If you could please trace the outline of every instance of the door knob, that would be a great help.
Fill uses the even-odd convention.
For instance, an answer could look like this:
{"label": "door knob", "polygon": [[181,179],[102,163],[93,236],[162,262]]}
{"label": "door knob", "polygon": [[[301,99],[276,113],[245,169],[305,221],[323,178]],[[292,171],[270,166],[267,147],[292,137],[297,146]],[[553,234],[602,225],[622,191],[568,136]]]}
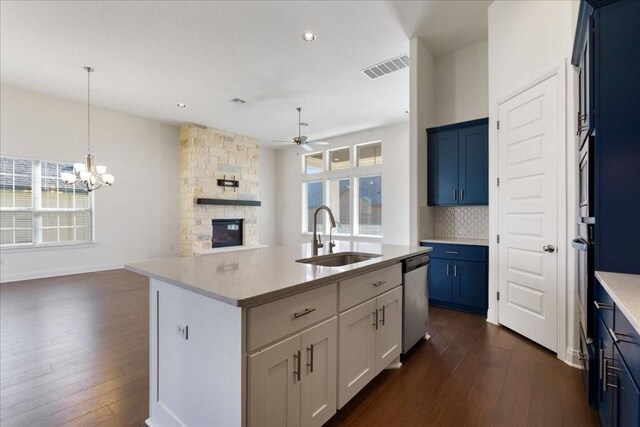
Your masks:
{"label": "door knob", "polygon": [[551,253],[555,252],[555,247],[552,245],[546,245],[544,246],[543,247],[543,251]]}

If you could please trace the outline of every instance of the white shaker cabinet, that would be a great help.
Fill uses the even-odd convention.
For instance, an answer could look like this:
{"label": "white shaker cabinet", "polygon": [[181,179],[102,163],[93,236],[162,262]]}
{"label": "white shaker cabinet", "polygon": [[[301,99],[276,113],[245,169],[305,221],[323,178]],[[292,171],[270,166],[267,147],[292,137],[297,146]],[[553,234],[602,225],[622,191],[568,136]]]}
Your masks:
{"label": "white shaker cabinet", "polygon": [[402,287],[398,286],[390,291],[339,314],[339,347],[338,364],[339,368],[338,379],[338,409],[342,407],[379,373],[400,355],[402,344]]}
{"label": "white shaker cabinet", "polygon": [[331,418],[336,411],[336,385],[337,333],[336,316],[322,323],[249,356],[248,407],[248,424],[254,426],[320,426]]}

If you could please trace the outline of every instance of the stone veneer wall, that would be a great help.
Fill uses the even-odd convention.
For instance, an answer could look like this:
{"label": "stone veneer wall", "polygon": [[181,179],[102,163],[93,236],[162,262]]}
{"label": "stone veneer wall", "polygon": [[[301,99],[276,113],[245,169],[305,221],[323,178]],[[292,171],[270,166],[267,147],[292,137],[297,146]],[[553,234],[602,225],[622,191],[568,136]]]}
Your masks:
{"label": "stone veneer wall", "polygon": [[[249,206],[233,206],[199,205],[195,204],[196,198],[207,198],[241,200],[258,200],[259,192],[259,145],[256,139],[194,124],[185,124],[180,129],[180,231],[181,253],[185,257],[197,251],[211,248],[212,230],[211,219],[229,219],[244,218],[243,236],[245,245],[258,245],[258,208]],[[217,187],[217,179],[221,179],[226,174],[227,180],[235,176],[240,186],[235,193],[232,188]]]}
{"label": "stone veneer wall", "polygon": [[488,227],[489,223],[488,212],[488,206],[460,206],[456,207],[435,207],[435,237],[461,238],[478,239],[488,239]]}

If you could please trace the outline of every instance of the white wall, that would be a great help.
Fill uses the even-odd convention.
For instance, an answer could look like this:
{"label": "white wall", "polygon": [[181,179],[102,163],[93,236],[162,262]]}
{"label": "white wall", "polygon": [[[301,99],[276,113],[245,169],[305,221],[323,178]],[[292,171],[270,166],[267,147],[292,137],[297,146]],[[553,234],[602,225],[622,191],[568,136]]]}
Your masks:
{"label": "white wall", "polygon": [[413,38],[410,42],[410,154],[410,220],[409,224],[411,244],[418,244],[419,237],[434,237],[435,212],[433,207],[427,207],[427,156],[426,129],[435,125],[435,60],[421,38]]}
{"label": "white wall", "polygon": [[[506,2],[496,1],[489,6],[489,32],[488,47],[489,67],[490,167],[490,182],[495,182],[497,174],[497,132],[495,128],[497,117],[497,102],[565,61],[567,74],[566,140],[559,143],[566,143],[567,163],[567,218],[559,218],[559,221],[566,221],[567,234],[559,244],[565,244],[575,235],[576,177],[576,157],[573,131],[575,127],[574,88],[575,73],[569,63],[577,17],[576,1],[546,1]],[[565,254],[558,252],[559,260],[567,265],[567,277],[559,277],[560,281],[567,281],[566,295],[560,296],[559,305],[566,308],[567,314],[566,348],[559,349],[558,356],[568,362],[576,364],[577,360],[571,357],[577,344],[576,316],[574,296],[575,292],[575,251],[567,250]],[[498,229],[497,192],[495,186],[490,185],[490,223],[489,296],[494,295],[497,290],[497,245],[494,239]],[[488,320],[497,322],[496,299],[489,298]]]}
{"label": "white wall", "polygon": [[488,87],[489,80],[488,73],[488,41],[483,41],[436,58],[435,63],[435,125],[438,126],[480,118],[487,117],[489,112]]}
{"label": "white wall", "polygon": [[258,209],[258,219],[259,243],[271,246],[275,245],[276,241],[275,218],[276,199],[275,195],[276,191],[276,151],[272,149],[261,146],[259,153],[259,190],[261,205]]}
{"label": "white wall", "polygon": [[[24,250],[1,250],[1,281],[49,276],[118,267],[130,261],[178,255],[178,156],[179,150],[178,128],[97,108],[92,108],[92,151],[99,164],[105,164],[116,179],[113,187],[97,190],[95,196],[96,244],[74,247],[41,248]],[[86,151],[86,106],[3,85],[1,89],[0,150],[2,155],[70,162],[81,161]]]}
{"label": "white wall", "polygon": [[[382,209],[383,235],[382,242],[392,244],[409,244],[410,236],[408,227],[410,211],[409,167],[409,122],[375,128],[326,139],[331,145],[317,147],[322,150],[347,146],[378,140],[382,141],[383,168]],[[278,244],[287,245],[310,241],[310,236],[301,234],[302,224],[301,202],[302,198],[301,163],[301,154],[306,152],[294,146],[277,150],[276,157],[276,203],[277,207],[276,226],[276,240]]]}

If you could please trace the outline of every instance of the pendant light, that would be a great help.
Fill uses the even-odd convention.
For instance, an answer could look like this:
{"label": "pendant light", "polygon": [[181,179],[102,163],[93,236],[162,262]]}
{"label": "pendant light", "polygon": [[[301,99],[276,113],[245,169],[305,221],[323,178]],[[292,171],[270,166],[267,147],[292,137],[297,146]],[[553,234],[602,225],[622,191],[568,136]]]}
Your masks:
{"label": "pendant light", "polygon": [[95,70],[91,67],[87,66],[83,69],[87,71],[88,88],[87,93],[87,152],[84,163],[74,163],[73,168],[73,172],[62,172],[60,176],[65,183],[84,187],[89,192],[93,191],[105,185],[111,186],[115,179],[113,175],[106,173],[106,166],[98,165],[94,165],[94,157],[91,153],[91,139],[90,130],[91,122],[90,75]]}

